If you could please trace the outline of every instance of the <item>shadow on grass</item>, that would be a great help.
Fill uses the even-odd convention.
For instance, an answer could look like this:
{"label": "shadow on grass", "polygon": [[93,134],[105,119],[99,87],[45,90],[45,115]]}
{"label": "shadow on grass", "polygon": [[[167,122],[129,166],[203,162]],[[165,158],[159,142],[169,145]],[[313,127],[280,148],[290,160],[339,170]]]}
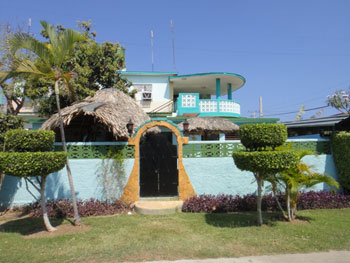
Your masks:
{"label": "shadow on grass", "polygon": [[[207,224],[217,227],[230,228],[247,227],[258,226],[257,221],[257,212],[246,212],[242,213],[236,212],[238,213],[220,213],[206,214],[205,219]],[[275,226],[277,222],[281,222],[290,223],[286,220],[285,220],[281,214],[276,212],[268,212],[270,213],[264,212],[263,217],[264,225],[271,226]],[[300,223],[300,221],[304,222],[309,223],[312,219],[308,217],[299,217],[298,215],[297,219]]]}
{"label": "shadow on grass", "polygon": [[[0,226],[0,232],[7,233],[18,233],[24,236],[34,234],[42,231],[46,231],[42,218],[27,218],[29,217],[25,218],[14,220],[9,221],[1,225]],[[60,225],[61,225],[64,220],[68,221],[67,220],[67,219],[50,219],[52,226],[56,227]],[[69,220],[68,220],[71,224],[73,223]]]}

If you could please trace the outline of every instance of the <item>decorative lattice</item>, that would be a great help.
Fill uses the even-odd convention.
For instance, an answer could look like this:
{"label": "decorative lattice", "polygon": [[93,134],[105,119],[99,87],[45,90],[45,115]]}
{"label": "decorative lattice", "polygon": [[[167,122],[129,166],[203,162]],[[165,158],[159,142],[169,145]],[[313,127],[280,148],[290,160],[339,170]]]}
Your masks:
{"label": "decorative lattice", "polygon": [[217,112],[217,101],[215,100],[200,100],[199,104],[200,110],[200,112]]}
{"label": "decorative lattice", "polygon": [[236,103],[233,101],[220,101],[219,106],[220,108],[220,112],[223,112],[236,113],[240,114],[240,105]]}
{"label": "decorative lattice", "polygon": [[196,107],[196,96],[194,95],[189,94],[185,95],[182,95],[182,107],[186,108],[191,107]]}
{"label": "decorative lattice", "polygon": [[[232,152],[236,152],[245,148],[241,143],[237,142],[238,143],[205,143],[191,144],[183,145],[183,158],[197,158],[218,157],[232,157]],[[330,154],[331,152],[330,145],[330,141],[301,141],[299,142],[289,142],[284,145],[287,146],[290,144],[293,149],[308,149],[318,153],[319,154]]]}
{"label": "decorative lattice", "polygon": [[[125,159],[134,158],[134,146],[124,145],[68,145],[68,155],[69,159],[98,159],[105,158],[109,152],[110,153],[116,152],[120,150],[122,154]],[[54,149],[56,151],[62,151],[62,146],[58,146],[56,145]]]}

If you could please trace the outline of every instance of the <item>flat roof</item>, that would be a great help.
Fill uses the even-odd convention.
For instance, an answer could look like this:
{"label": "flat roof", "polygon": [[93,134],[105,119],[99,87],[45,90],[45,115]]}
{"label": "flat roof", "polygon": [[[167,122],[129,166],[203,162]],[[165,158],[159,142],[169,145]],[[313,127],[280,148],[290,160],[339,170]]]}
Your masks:
{"label": "flat roof", "polygon": [[244,85],[246,81],[244,77],[240,75],[234,73],[222,72],[211,72],[207,73],[201,73],[191,74],[172,76],[169,77],[169,81],[173,83],[174,91],[176,93],[184,93],[188,92],[214,94],[216,93],[216,79],[219,78],[221,82],[221,93],[226,95],[228,84],[231,84],[232,92],[239,89]]}
{"label": "flat roof", "polygon": [[332,116],[319,118],[310,119],[294,121],[284,122],[281,123],[284,124],[289,128],[293,128],[312,127],[318,127],[333,126],[343,120],[349,117],[349,115],[336,115]]}
{"label": "flat roof", "polygon": [[119,71],[117,72],[123,75],[160,75],[171,76],[175,76],[179,73],[175,72],[156,72],[140,71]]}

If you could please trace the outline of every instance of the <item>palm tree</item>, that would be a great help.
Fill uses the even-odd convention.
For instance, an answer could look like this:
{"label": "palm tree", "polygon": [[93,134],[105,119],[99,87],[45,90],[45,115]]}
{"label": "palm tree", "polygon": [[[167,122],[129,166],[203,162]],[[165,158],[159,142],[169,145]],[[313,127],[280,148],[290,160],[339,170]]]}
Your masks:
{"label": "palm tree", "polygon": [[[70,80],[75,77],[75,72],[64,72],[62,65],[74,51],[75,42],[84,41],[85,37],[79,33],[70,29],[57,33],[54,26],[44,21],[40,21],[48,37],[49,42],[42,42],[28,34],[24,33],[17,33],[11,38],[10,43],[11,51],[14,53],[20,49],[24,49],[33,52],[37,57],[37,64],[27,59],[19,59],[15,61],[11,71],[0,71],[0,83],[8,79],[19,76],[23,76],[27,77],[31,76],[44,78],[48,80],[54,81],[54,93],[55,93],[60,125],[60,130],[63,148],[66,153],[67,151],[64,129],[61,113],[59,96],[60,90],[64,90],[68,92],[68,94],[75,94],[70,84]],[[74,221],[77,226],[81,220],[78,212],[72,176],[68,158],[67,156],[66,168],[71,191],[74,214]]]}
{"label": "palm tree", "polygon": [[[275,178],[282,186],[284,188],[287,207],[287,217],[290,222],[296,218],[297,203],[300,192],[303,188],[308,188],[313,186],[319,183],[325,183],[330,187],[334,187],[338,188],[339,184],[331,177],[327,175],[313,172],[311,169],[312,168],[302,161],[302,158],[313,153],[307,150],[303,150],[298,153],[299,163],[294,167],[278,174]],[[280,208],[285,216],[285,214],[282,208]]]}

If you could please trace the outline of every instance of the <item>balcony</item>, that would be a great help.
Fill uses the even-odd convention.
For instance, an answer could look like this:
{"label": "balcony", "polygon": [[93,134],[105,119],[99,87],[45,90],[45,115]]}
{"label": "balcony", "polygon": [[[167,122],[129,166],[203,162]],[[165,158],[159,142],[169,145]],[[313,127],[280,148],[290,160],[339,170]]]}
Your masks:
{"label": "balcony", "polygon": [[198,114],[198,116],[223,116],[236,117],[240,117],[240,104],[234,100],[228,99],[199,99],[199,93],[179,93],[177,101],[177,115],[180,116],[186,114]]}

